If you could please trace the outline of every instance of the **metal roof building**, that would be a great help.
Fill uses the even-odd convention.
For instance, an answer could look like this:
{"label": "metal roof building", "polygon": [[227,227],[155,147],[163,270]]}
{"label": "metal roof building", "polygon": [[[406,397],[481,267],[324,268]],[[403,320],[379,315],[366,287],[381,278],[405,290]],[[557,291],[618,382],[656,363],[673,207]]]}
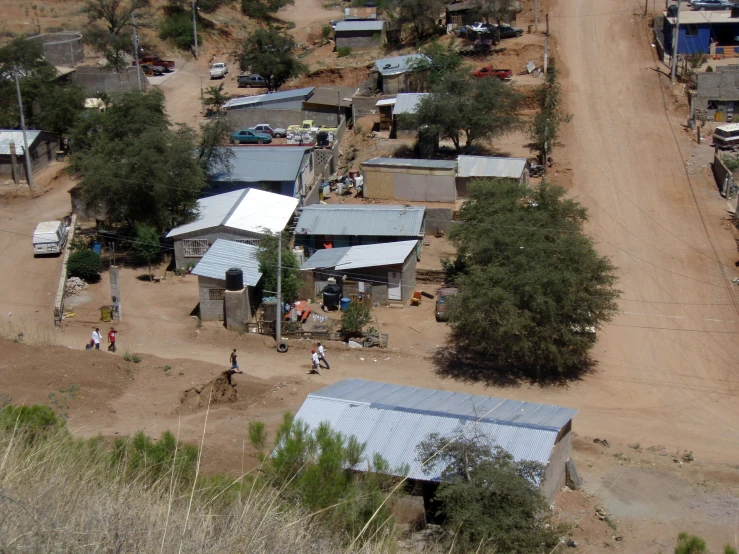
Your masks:
{"label": "metal roof building", "polygon": [[438,160],[416,159],[394,158],[388,158],[376,157],[362,163],[362,166],[375,166],[398,167],[410,168],[445,169],[457,169],[457,162],[454,160]]}
{"label": "metal roof building", "polygon": [[[19,130],[0,130],[0,179],[12,178],[16,182],[27,179],[26,170],[23,132]],[[59,138],[57,134],[38,130],[26,130],[26,137],[30,154],[29,159],[32,174],[46,166],[55,159],[59,146]],[[15,145],[16,164],[14,165],[10,150],[11,142]]]}
{"label": "metal roof building", "polygon": [[381,20],[350,20],[346,21],[340,21],[335,24],[335,31],[338,33],[345,32],[362,31],[375,32],[380,33],[384,28],[385,22]]}
{"label": "metal roof building", "polygon": [[415,114],[419,103],[423,98],[428,96],[428,93],[400,93],[396,97],[392,114],[395,116],[405,114]]}
{"label": "metal roof building", "polygon": [[577,410],[550,405],[391,384],[358,379],[346,379],[308,395],[296,416],[314,429],[324,421],[345,436],[353,436],[366,445],[365,456],[369,461],[377,453],[388,461],[392,474],[401,476],[403,467],[409,468],[409,478],[425,481],[440,481],[441,464],[433,464],[424,473],[415,448],[432,432],[448,438],[472,432],[488,441],[491,446],[500,446],[518,460],[536,461],[548,467],[541,490],[549,499],[564,481],[565,465],[569,460],[571,448],[570,438],[571,422]]}
{"label": "metal roof building", "polygon": [[422,238],[424,230],[425,207],[421,206],[356,205],[314,205],[303,208],[296,227],[296,235],[370,236],[385,237],[405,237]]}
{"label": "metal roof building", "polygon": [[508,178],[519,180],[527,169],[528,161],[524,158],[487,157],[481,156],[472,156],[460,155],[458,158],[458,177],[485,177]]}
{"label": "metal roof building", "polygon": [[301,270],[320,268],[335,268],[339,270],[345,270],[361,268],[402,264],[417,245],[417,240],[411,240],[388,243],[319,250],[301,266]]}
{"label": "metal roof building", "polygon": [[372,199],[395,200],[418,202],[455,202],[457,198],[456,182],[457,160],[441,160],[386,158],[373,158],[361,164],[360,169],[363,176],[363,197]]}
{"label": "metal roof building", "polygon": [[249,146],[244,147],[236,146],[220,147],[229,150],[233,153],[228,163],[228,167],[216,166],[210,181],[220,183],[244,183],[277,182],[294,182],[300,173],[310,154],[312,148],[300,146],[265,146],[261,147]]}
{"label": "metal roof building", "polygon": [[[20,130],[0,130],[0,155],[10,155],[10,144],[11,142],[15,144],[16,152],[18,155],[22,155],[24,151],[24,145],[23,132]],[[30,149],[42,131],[35,130],[28,130],[26,133],[26,138]]]}
{"label": "metal roof building", "polygon": [[231,268],[240,268],[243,272],[245,286],[256,286],[263,274],[259,271],[259,263],[256,257],[258,250],[256,246],[223,239],[217,239],[198,263],[192,271],[192,274],[225,281],[225,272]]}
{"label": "metal roof building", "polygon": [[313,94],[314,87],[303,88],[279,92],[275,92],[259,95],[234,98],[224,104],[224,109],[229,110],[238,108],[275,107],[271,104],[276,104],[294,101],[301,103],[309,98]]}
{"label": "metal roof building", "polygon": [[431,62],[430,58],[424,54],[419,53],[375,60],[375,67],[380,74],[385,77],[402,74],[408,71],[412,71],[415,63],[424,60]]}

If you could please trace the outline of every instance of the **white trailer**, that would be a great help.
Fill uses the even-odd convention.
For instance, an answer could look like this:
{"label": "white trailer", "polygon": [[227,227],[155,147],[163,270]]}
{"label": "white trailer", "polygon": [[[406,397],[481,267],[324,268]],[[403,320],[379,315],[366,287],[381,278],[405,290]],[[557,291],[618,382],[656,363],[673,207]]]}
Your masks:
{"label": "white trailer", "polygon": [[46,254],[60,254],[63,250],[67,240],[68,234],[68,228],[60,221],[46,221],[38,224],[33,235],[33,240],[34,256]]}

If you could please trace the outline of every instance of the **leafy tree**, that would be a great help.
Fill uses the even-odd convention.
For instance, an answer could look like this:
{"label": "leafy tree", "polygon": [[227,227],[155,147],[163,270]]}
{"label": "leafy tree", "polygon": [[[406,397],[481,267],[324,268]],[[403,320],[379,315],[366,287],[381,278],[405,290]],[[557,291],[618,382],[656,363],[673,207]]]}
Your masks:
{"label": "leafy tree", "polygon": [[47,86],[40,95],[37,122],[39,127],[58,134],[61,144],[63,138],[78,122],[84,112],[85,94],[81,88],[72,84],[62,86]]}
{"label": "leafy tree", "polygon": [[421,48],[421,53],[425,54],[428,58],[418,58],[413,62],[413,66],[416,71],[426,72],[426,81],[432,88],[440,85],[444,77],[448,74],[457,72],[461,68],[462,62],[461,58],[458,53],[451,45],[445,46],[435,40]]}
{"label": "leafy tree", "polygon": [[85,0],[81,11],[88,19],[87,26],[88,28],[84,34],[86,42],[102,53],[106,60],[107,65],[116,71],[120,71],[126,67],[126,54],[133,52],[133,39],[131,31],[132,21],[132,14],[146,16],[145,9],[150,6],[150,0]]}
{"label": "leafy tree", "polygon": [[281,9],[289,5],[294,5],[294,0],[242,0],[242,10],[243,14],[249,17],[257,19],[267,19],[274,15]]}
{"label": "leafy tree", "polygon": [[413,28],[416,40],[422,40],[434,33],[437,29],[437,18],[443,6],[443,0],[398,0],[398,20],[403,24],[410,24]]}
{"label": "leafy tree", "polygon": [[[176,47],[182,50],[189,50],[194,47],[192,22],[191,15],[183,10],[168,14],[161,21],[159,27],[159,37],[164,40],[171,40]],[[198,33],[198,38],[199,44],[202,44],[202,39]]]}
{"label": "leafy tree", "polygon": [[153,89],[144,94],[134,91],[115,98],[105,112],[92,114],[81,122],[71,135],[73,151],[71,169],[82,175],[83,197],[88,206],[105,209],[110,222],[129,225],[146,224],[162,231],[190,220],[194,215],[199,195],[206,184],[205,176],[193,154],[196,149],[191,128],[184,126],[172,127],[164,112],[164,97],[161,91]]}
{"label": "leafy tree", "polygon": [[536,100],[540,110],[534,119],[530,129],[530,137],[532,141],[529,145],[530,150],[538,153],[542,164],[547,165],[547,158],[555,146],[559,146],[559,133],[561,125],[570,121],[572,116],[564,111],[561,105],[561,85],[558,79],[559,73],[552,63],[548,68],[545,83],[538,87],[536,93]]}
{"label": "leafy tree", "polygon": [[160,254],[161,248],[160,241],[160,237],[157,229],[151,226],[141,224],[136,226],[136,238],[133,245],[139,259],[147,264],[148,270],[149,280],[152,281],[151,262],[157,259]]}
{"label": "leafy tree", "polygon": [[677,545],[675,549],[675,554],[703,554],[708,552],[706,542],[701,538],[697,536],[692,536],[685,532],[681,532],[678,536]]}
{"label": "leafy tree", "polygon": [[205,122],[200,124],[200,138],[197,149],[197,160],[198,164],[204,173],[208,176],[212,176],[215,172],[224,173],[229,173],[232,165],[231,161],[234,156],[234,150],[222,147],[228,143],[231,131],[227,118],[219,114]]}
{"label": "leafy tree", "polygon": [[489,23],[494,20],[499,26],[507,15],[520,9],[517,0],[475,0],[475,6],[483,21]]}
{"label": "leafy tree", "polygon": [[503,554],[547,552],[558,543],[558,534],[551,524],[547,503],[535,483],[543,477],[545,468],[539,463],[527,461],[515,462],[511,454],[498,447],[491,448],[492,439],[463,433],[453,437],[445,437],[433,432],[417,448],[418,460],[426,463],[423,470],[428,474],[441,465],[441,483],[434,497],[440,504],[439,512],[445,519],[445,527],[450,531],[448,541],[455,552],[477,552],[485,545],[485,550]]}
{"label": "leafy tree", "polygon": [[415,113],[401,118],[400,124],[405,127],[418,128],[425,126],[442,138],[450,139],[458,152],[469,150],[475,142],[485,139],[492,139],[517,128],[521,123],[519,111],[522,99],[521,95],[513,88],[497,79],[475,79],[465,71],[459,71],[444,75],[428,96],[422,98]]}
{"label": "leafy tree", "polygon": [[464,274],[456,279],[460,292],[449,305],[449,321],[454,342],[461,351],[484,357],[487,370],[547,379],[558,378],[564,374],[581,369],[588,361],[588,351],[596,342],[595,330],[602,322],[609,321],[617,307],[614,268],[608,258],[598,255],[591,239],[582,232],[587,216],[586,209],[573,200],[565,199],[564,188],[544,182],[536,190],[507,179],[471,182],[468,190],[469,198],[461,210],[460,216],[464,224],[454,228],[450,236],[464,262]]}
{"label": "leafy tree", "polygon": [[211,113],[215,113],[219,112],[228,99],[228,98],[223,92],[224,83],[221,83],[216,86],[210,86],[205,89],[204,96],[204,103],[205,105]]}
{"label": "leafy tree", "polygon": [[295,77],[306,71],[306,67],[295,58],[293,54],[296,44],[291,35],[274,27],[270,26],[266,28],[258,28],[243,42],[238,57],[239,65],[242,72],[250,71],[262,75],[268,83],[270,90],[275,90],[290,78]]}
{"label": "leafy tree", "polygon": [[[260,241],[257,257],[259,264],[259,270],[262,274],[262,289],[269,292],[277,291],[277,269],[278,235],[265,230]],[[298,293],[301,283],[299,276],[299,266],[293,253],[287,246],[290,241],[283,236],[281,260],[282,269],[281,276],[281,294],[283,302],[294,302],[298,297]]]}
{"label": "leafy tree", "polygon": [[363,305],[358,303],[352,303],[342,315],[341,322],[341,331],[346,334],[360,333],[363,329],[365,325],[371,321],[371,314],[369,309]]}
{"label": "leafy tree", "polygon": [[67,272],[70,277],[78,277],[86,281],[96,281],[99,277],[99,275],[102,270],[102,262],[100,256],[91,250],[87,249],[73,252],[68,258],[67,267]]}

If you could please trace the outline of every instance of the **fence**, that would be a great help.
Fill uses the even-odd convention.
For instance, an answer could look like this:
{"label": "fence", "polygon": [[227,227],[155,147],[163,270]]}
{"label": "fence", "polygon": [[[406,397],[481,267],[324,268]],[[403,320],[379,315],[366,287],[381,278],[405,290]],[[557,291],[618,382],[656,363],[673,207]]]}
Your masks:
{"label": "fence", "polygon": [[67,264],[71,249],[70,248],[71,243],[74,238],[76,219],[76,215],[72,215],[69,227],[69,233],[66,247],[64,251],[61,274],[54,305],[54,321],[56,326],[60,325],[63,318],[64,306],[64,301],[66,294],[66,286]]}

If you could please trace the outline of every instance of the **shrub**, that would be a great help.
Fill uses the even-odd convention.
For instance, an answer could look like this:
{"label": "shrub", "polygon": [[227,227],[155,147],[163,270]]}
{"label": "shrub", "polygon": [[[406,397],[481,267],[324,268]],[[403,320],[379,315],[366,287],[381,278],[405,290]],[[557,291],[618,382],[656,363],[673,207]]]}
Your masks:
{"label": "shrub", "polygon": [[[160,24],[159,31],[159,37],[165,40],[170,39],[178,49],[189,50],[193,45],[193,35],[192,22],[189,15],[184,12],[178,12],[165,17]],[[199,44],[202,39],[198,36]]]}
{"label": "shrub", "polygon": [[11,431],[17,429],[21,434],[29,443],[33,443],[36,439],[50,436],[65,427],[65,421],[60,417],[58,417],[50,407],[38,405],[16,407],[11,404],[0,411],[0,429],[6,431]]}
{"label": "shrub", "polygon": [[93,281],[97,280],[102,269],[102,262],[100,256],[91,250],[79,250],[72,253],[69,257],[67,265],[67,271],[69,276],[78,277],[87,281]]}
{"label": "shrub", "polygon": [[341,331],[346,334],[360,333],[365,325],[371,321],[371,314],[369,308],[357,303],[352,303],[342,315],[341,326]]}
{"label": "shrub", "polygon": [[139,363],[141,362],[141,357],[138,355],[134,353],[126,352],[124,355],[124,360],[128,362]]}
{"label": "shrub", "polygon": [[715,71],[711,65],[708,65],[705,71],[708,73],[711,73]]}
{"label": "shrub", "polygon": [[345,57],[351,54],[352,50],[350,47],[340,47],[337,49],[338,57]]}

